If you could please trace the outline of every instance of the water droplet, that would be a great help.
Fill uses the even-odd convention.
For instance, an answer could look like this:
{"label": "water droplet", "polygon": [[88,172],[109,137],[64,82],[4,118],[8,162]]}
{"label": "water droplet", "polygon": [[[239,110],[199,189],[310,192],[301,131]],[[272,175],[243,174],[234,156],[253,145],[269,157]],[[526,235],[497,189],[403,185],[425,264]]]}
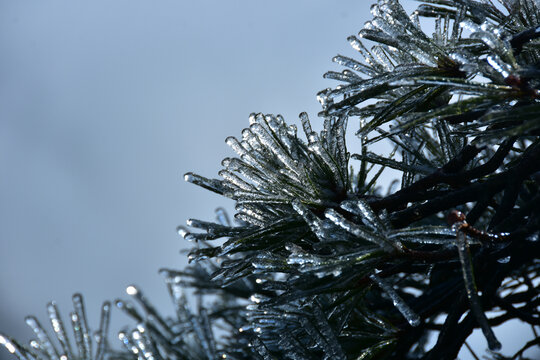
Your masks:
{"label": "water droplet", "polygon": [[126,288],[126,292],[128,295],[132,295],[132,296],[137,294],[138,292],[137,288],[135,286],[131,285]]}

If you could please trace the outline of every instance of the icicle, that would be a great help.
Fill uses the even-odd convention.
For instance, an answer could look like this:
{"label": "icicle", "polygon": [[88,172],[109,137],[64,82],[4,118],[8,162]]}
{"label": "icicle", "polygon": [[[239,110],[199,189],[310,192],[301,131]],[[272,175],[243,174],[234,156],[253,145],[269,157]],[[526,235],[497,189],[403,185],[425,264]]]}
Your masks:
{"label": "icicle", "polygon": [[421,319],[405,302],[396,292],[391,285],[375,274],[370,275],[370,279],[378,285],[391,299],[394,305],[403,316],[407,320],[411,326],[415,327],[420,325]]}
{"label": "icicle", "polygon": [[376,76],[377,74],[372,68],[361,63],[351,58],[344,56],[340,55],[336,55],[332,60],[332,61],[337,63],[338,64],[352,69],[356,71],[358,71],[370,76]]}
{"label": "icicle", "polygon": [[300,215],[302,216],[313,232],[319,239],[324,241],[328,235],[321,220],[315,215],[298,199],[294,199],[292,202],[293,209]]}
{"label": "icicle", "polygon": [[390,345],[395,342],[395,339],[391,339],[387,340],[384,340],[368,348],[364,349],[362,353],[356,360],[365,360],[374,358],[374,356],[380,352],[380,350]]}
{"label": "icicle", "polygon": [[115,306],[119,309],[123,311],[128,315],[136,320],[136,322],[141,323],[144,321],[142,316],[135,308],[131,303],[120,299],[115,300]]}
{"label": "icicle", "polygon": [[[468,298],[471,306],[471,310],[481,328],[484,335],[488,343],[489,350],[496,351],[501,348],[501,344],[497,339],[491,328],[483,310],[481,304],[477,291],[473,271],[473,267],[470,255],[469,247],[465,233],[458,230],[457,233],[456,242],[461,263],[464,280]],[[459,223],[456,223],[455,226],[459,227]]]}
{"label": "icicle", "polygon": [[231,223],[228,215],[226,210],[224,208],[220,207],[218,207],[215,211],[216,217],[216,221],[217,219],[218,223],[224,226],[230,227],[231,225]]}
{"label": "icicle", "polygon": [[96,354],[96,360],[101,360],[105,358],[105,352],[107,344],[107,337],[110,320],[110,315],[111,305],[109,301],[103,302],[102,309],[100,319],[100,324],[99,329],[97,333],[96,340],[97,345]]}
{"label": "icicle", "polygon": [[216,345],[214,336],[209,316],[207,310],[203,307],[199,312],[202,322],[201,320],[202,329],[204,333],[204,336],[208,344],[208,347],[212,356],[209,358],[216,358]]}
{"label": "icicle", "polygon": [[259,338],[254,338],[251,343],[251,345],[253,349],[253,351],[256,351],[258,355],[262,356],[263,360],[274,360],[270,353],[266,347]]}
{"label": "icicle", "polygon": [[54,346],[50,338],[42,327],[37,319],[33,316],[29,316],[25,318],[26,324],[31,328],[36,336],[39,343],[39,347],[48,355],[51,360],[59,360],[59,356],[57,351]]}
{"label": "icicle", "polygon": [[[318,156],[330,170],[332,172],[333,176],[336,180],[343,178],[343,173],[341,169],[337,165],[334,159],[330,156],[325,148],[318,142],[313,142],[315,143],[310,143],[308,147],[310,151],[318,155]],[[345,184],[339,183],[336,185],[345,186]]]}
{"label": "icicle", "polygon": [[397,240],[414,243],[448,245],[452,244],[456,234],[454,230],[444,226],[423,226],[423,227],[400,229],[391,231],[386,235],[389,240]]}
{"label": "icicle", "polygon": [[345,71],[339,72],[329,71],[323,75],[324,78],[334,80],[351,83],[355,83],[362,80],[360,77],[359,77],[354,73],[347,70],[343,70]]}
{"label": "icicle", "polygon": [[59,341],[62,348],[63,354],[69,358],[67,359],[73,359],[73,354],[67,333],[63,322],[60,316],[57,306],[55,302],[50,302],[47,306],[48,315],[53,329],[56,335],[56,337]]}
{"label": "icicle", "polygon": [[[235,214],[235,219],[239,221],[242,221],[253,226],[259,227],[263,228],[266,224],[266,222],[260,220],[256,217],[252,216],[253,211],[249,210],[249,212],[243,213],[239,213]],[[227,251],[225,247],[223,249],[223,253],[227,253],[228,251],[233,250],[229,247]]]}
{"label": "icicle", "polygon": [[243,141],[249,145],[251,153],[255,152],[259,153],[261,152],[265,152],[264,146],[262,145],[256,135],[252,132],[250,128],[244,128],[241,133],[242,133],[242,137]]}
{"label": "icicle", "polygon": [[287,264],[286,259],[278,255],[274,254],[270,252],[260,252],[252,261],[252,265],[254,268],[253,273],[261,273],[284,272],[289,272],[290,268]]}
{"label": "icicle", "polygon": [[119,339],[127,350],[136,355],[138,355],[139,360],[140,359],[145,359],[141,356],[139,356],[139,350],[137,347],[131,340],[127,334],[127,330],[123,329],[125,330],[121,330],[118,334]]}
{"label": "icicle", "polygon": [[506,62],[513,67],[517,67],[517,63],[513,55],[512,49],[509,43],[500,39],[497,35],[499,31],[489,24],[485,23],[479,25],[475,23],[470,19],[464,19],[460,24],[461,27],[471,31],[470,37],[473,39],[477,39],[481,41],[500,56]]}
{"label": "icicle", "polygon": [[272,154],[265,146],[256,135],[252,133],[250,129],[245,129],[242,133],[249,133],[248,144],[251,144],[251,148],[240,158],[244,161],[246,166],[250,166],[259,170],[264,169],[270,169],[273,165],[274,156]]}
{"label": "icicle", "polygon": [[165,277],[170,296],[175,306],[175,310],[178,318],[181,323],[186,323],[189,319],[190,314],[187,308],[187,300],[185,295],[184,288],[181,284],[181,275],[172,270],[166,269],[161,269],[160,272]]}
{"label": "icicle", "polygon": [[177,233],[183,238],[184,238],[185,240],[186,236],[188,236],[189,232],[187,228],[183,226],[178,226],[176,229]]}
{"label": "icicle", "polygon": [[249,116],[249,121],[250,125],[256,122],[257,121],[257,117],[261,115],[260,113],[251,113]]}
{"label": "icicle", "polygon": [[156,321],[160,326],[167,336],[171,337],[172,335],[171,331],[168,325],[154,307],[146,298],[143,294],[138,287],[134,286],[135,285],[131,285],[126,288],[126,293],[134,298],[143,308],[147,314],[151,319]]}
{"label": "icicle", "polygon": [[241,157],[248,155],[248,152],[236,138],[232,136],[228,137],[227,137],[225,141],[227,145],[228,145]]}
{"label": "icicle", "polygon": [[288,203],[289,199],[281,195],[266,194],[241,191],[235,191],[235,197],[240,200],[237,201],[238,204],[251,203]]}
{"label": "icicle", "polygon": [[258,227],[265,227],[267,220],[264,215],[261,214],[259,210],[255,207],[249,206],[251,204],[240,204],[236,206],[236,210],[239,212],[234,216],[240,218],[250,224],[254,225]]}
{"label": "icicle", "polygon": [[219,176],[223,177],[227,184],[229,186],[240,189],[245,191],[249,191],[254,192],[257,190],[253,185],[248,183],[239,177],[235,174],[227,170],[222,170],[218,172]]}
{"label": "icicle", "polygon": [[262,176],[263,174],[258,170],[246,164],[242,160],[235,158],[226,158],[222,161],[222,165],[230,171],[234,171],[239,173],[253,183],[256,187],[260,187],[264,185],[267,181]]}
{"label": "icicle", "polygon": [[504,78],[506,78],[510,75],[511,67],[509,66],[501,60],[499,56],[495,55],[488,55],[486,59],[489,64]]}
{"label": "icicle", "polygon": [[206,355],[210,359],[216,358],[215,353],[215,349],[212,348],[206,336],[205,337],[205,332],[202,325],[199,320],[196,316],[191,316],[190,321],[193,329]]}
{"label": "icicle", "polygon": [[79,320],[80,329],[82,334],[83,348],[82,346],[83,351],[80,355],[85,359],[92,359],[92,348],[91,337],[86,317],[86,313],[83,301],[81,294],[77,293],[72,296],[74,308]]}
{"label": "icicle", "polygon": [[325,145],[333,156],[337,158],[339,168],[342,169],[341,173],[346,177],[342,180],[345,184],[348,181],[346,172],[350,155],[347,151],[345,136],[348,119],[348,115],[341,115],[333,121],[325,121],[325,125],[329,126],[329,136],[322,140],[328,140]]}
{"label": "icicle", "polygon": [[[231,228],[215,223],[194,219],[188,219],[186,222],[187,226],[191,227],[205,230],[207,233],[203,235],[208,239],[213,239],[225,236],[231,233]],[[189,235],[194,235],[193,233]],[[187,233],[185,237],[187,237]]]}
{"label": "icicle", "polygon": [[[315,327],[310,320],[305,317],[300,317],[300,323],[303,330],[309,335],[311,342],[313,342],[316,347],[326,352],[328,345],[325,338],[322,335]],[[331,351],[329,351],[323,359],[328,359],[327,356],[331,355]]]}
{"label": "icicle", "polygon": [[325,354],[328,359],[347,359],[338,341],[337,335],[334,331],[330,326],[326,317],[326,316],[317,303],[312,308],[317,325],[319,330],[325,339]]}
{"label": "icicle", "polygon": [[317,277],[322,278],[330,275],[337,276],[341,275],[342,269],[339,263],[345,263],[347,260],[340,259],[336,261],[328,260],[326,261],[315,255],[310,254],[301,249],[299,246],[293,244],[289,244],[285,247],[291,253],[287,258],[287,264],[300,266],[298,271],[314,273]]}
{"label": "icicle", "polygon": [[392,251],[394,249],[393,245],[388,242],[385,238],[376,233],[371,232],[347,220],[343,216],[333,209],[330,208],[325,211],[325,216],[330,220],[343,229],[357,237],[363,240],[376,244],[382,248],[388,251]]}
{"label": "icicle", "polygon": [[156,358],[155,356],[156,352],[150,342],[145,340],[144,328],[139,325],[137,329],[132,331],[131,336],[133,342],[138,349],[140,354],[144,357],[145,360],[155,360]]}
{"label": "icicle", "polygon": [[438,43],[442,43],[443,41],[443,35],[441,29],[441,18],[439,15],[435,20],[435,30],[433,34],[433,39]]}
{"label": "icicle", "polygon": [[267,115],[266,120],[271,130],[277,138],[281,144],[290,155],[295,146],[295,142],[297,139],[290,136],[287,127],[283,118],[281,115],[273,116]]}
{"label": "icicle", "polygon": [[81,320],[76,312],[71,312],[70,317],[74,334],[76,346],[77,346],[79,357],[80,355],[81,359],[88,360],[85,356],[87,352],[85,347],[84,336],[82,329]]}
{"label": "icicle", "polygon": [[35,357],[31,354],[24,350],[24,348],[16,342],[16,341],[1,333],[0,334],[0,345],[5,347],[8,352],[15,355],[19,360],[35,360]]}
{"label": "icicle", "polygon": [[199,175],[189,172],[184,175],[185,182],[189,182],[207,189],[222,195],[224,194],[225,190],[221,181],[213,179],[209,179]]}
{"label": "icicle", "polygon": [[341,203],[340,206],[343,209],[352,213],[360,216],[365,221],[368,226],[374,230],[384,233],[386,232],[385,226],[381,221],[377,215],[371,208],[368,203],[361,199],[356,200],[348,200]]}
{"label": "icicle", "polygon": [[371,54],[368,49],[364,46],[360,40],[354,36],[349,36],[347,39],[353,49],[361,53],[367,63],[373,67],[377,72],[384,72],[384,67],[379,64]]}
{"label": "icicle", "polygon": [[297,168],[298,164],[286,153],[278,142],[267,132],[264,129],[259,123],[256,123],[251,125],[252,130],[258,137],[263,145],[274,153],[280,161],[298,176],[299,175]]}

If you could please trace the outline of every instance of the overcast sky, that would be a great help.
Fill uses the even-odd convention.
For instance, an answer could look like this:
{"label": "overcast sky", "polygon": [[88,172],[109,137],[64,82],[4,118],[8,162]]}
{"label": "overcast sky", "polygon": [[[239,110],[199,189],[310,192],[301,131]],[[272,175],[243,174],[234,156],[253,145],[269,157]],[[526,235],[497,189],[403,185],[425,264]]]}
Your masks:
{"label": "overcast sky", "polygon": [[[337,53],[355,57],[345,38],[356,33],[369,18],[369,1],[259,1],[173,1],[95,0],[86,2],[62,0],[32,1],[1,0],[0,5],[0,223],[0,330],[23,340],[31,336],[22,319],[31,312],[47,324],[45,304],[55,298],[65,317],[71,309],[71,293],[82,292],[85,297],[91,326],[96,328],[101,301],[123,296],[125,287],[135,282],[165,314],[172,311],[158,268],[165,267],[181,268],[187,261],[178,251],[187,245],[175,234],[175,227],[191,217],[210,220],[217,205],[232,208],[232,204],[206,191],[183,182],[182,174],[191,170],[207,176],[217,176],[221,159],[232,154],[223,141],[228,135],[239,135],[251,112],[280,113],[293,122],[301,111],[308,111],[314,123],[320,123],[315,92],[336,84],[321,77],[325,71],[338,68],[330,60]],[[113,332],[130,321],[114,311]]]}

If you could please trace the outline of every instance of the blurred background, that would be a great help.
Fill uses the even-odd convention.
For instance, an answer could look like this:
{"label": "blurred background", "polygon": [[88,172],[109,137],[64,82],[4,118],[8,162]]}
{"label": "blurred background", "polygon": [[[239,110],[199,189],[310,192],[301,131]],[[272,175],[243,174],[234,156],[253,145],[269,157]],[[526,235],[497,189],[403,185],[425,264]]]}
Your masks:
{"label": "blurred background", "polygon": [[[97,328],[100,303],[124,296],[126,285],[137,284],[162,313],[172,314],[172,307],[158,269],[162,267],[180,268],[186,264],[186,257],[178,251],[189,246],[174,230],[189,217],[210,220],[219,205],[232,210],[232,203],[183,181],[183,174],[190,170],[209,177],[217,176],[221,159],[232,154],[223,141],[228,135],[239,135],[251,112],[278,113],[295,123],[299,112],[307,111],[315,124],[320,124],[315,92],[336,84],[321,77],[328,69],[340,69],[330,61],[337,53],[356,57],[345,38],[357,32],[368,18],[371,1],[341,0],[337,2],[300,0],[294,1],[176,1],[95,0],[88,2],[62,0],[34,1],[0,1],[0,211],[0,330],[26,342],[32,335],[23,320],[26,314],[35,314],[48,329],[45,304],[56,299],[65,318],[71,309],[71,293],[84,293],[91,328]],[[130,321],[114,310],[112,328],[114,334]],[[479,336],[478,349],[485,349],[485,341]],[[10,358],[2,347],[0,359]],[[354,131],[358,125],[353,120],[349,125]],[[408,1],[409,10],[416,5]]]}

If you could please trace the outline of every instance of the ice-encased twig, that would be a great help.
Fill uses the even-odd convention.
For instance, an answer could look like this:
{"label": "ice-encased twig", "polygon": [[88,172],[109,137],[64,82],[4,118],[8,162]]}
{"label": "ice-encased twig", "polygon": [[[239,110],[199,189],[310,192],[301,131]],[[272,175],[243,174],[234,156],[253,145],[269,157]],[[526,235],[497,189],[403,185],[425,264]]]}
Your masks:
{"label": "ice-encased twig", "polygon": [[95,333],[96,341],[96,352],[92,352],[92,334],[86,319],[86,312],[81,294],[73,294],[73,302],[74,310],[70,314],[70,320],[77,351],[73,351],[69,337],[59,311],[55,302],[48,302],[47,307],[47,313],[53,330],[54,336],[60,345],[59,351],[54,344],[52,339],[34,316],[29,316],[24,319],[33,331],[37,339],[30,342],[30,347],[22,346],[15,340],[0,334],[0,343],[11,353],[23,360],[102,360],[113,355],[115,359],[125,359],[125,353],[116,352],[110,349],[107,342],[108,325],[110,317],[110,302],[104,302],[102,307],[99,330]]}
{"label": "ice-encased twig", "polygon": [[0,345],[5,347],[8,352],[16,356],[20,360],[36,360],[36,357],[23,346],[16,341],[16,340],[11,338],[4,334],[0,333]]}
{"label": "ice-encased twig", "polygon": [[420,325],[421,319],[397,293],[390,284],[375,274],[370,275],[370,279],[380,287],[391,299],[394,305],[397,309],[403,316],[407,320],[410,325],[415,327]]}
{"label": "ice-encased twig", "polygon": [[136,329],[131,332],[131,338],[133,343],[137,348],[139,352],[145,360],[160,360],[157,350],[154,345],[152,341],[146,334],[146,330],[143,324],[138,324]]}
{"label": "ice-encased twig", "polygon": [[[194,331],[204,352],[209,359],[215,358],[216,356],[215,342],[213,340],[213,333],[209,328],[209,324],[208,319],[202,321],[197,317],[192,315],[189,320]],[[207,316],[206,310],[200,309],[203,310],[201,316]]]}
{"label": "ice-encased twig", "polygon": [[326,218],[330,220],[335,224],[346,231],[362,240],[364,240],[375,244],[379,246],[387,251],[392,251],[394,248],[393,244],[389,242],[385,239],[384,234],[380,234],[371,230],[356,224],[348,220],[334,209],[330,208],[325,211]]}
{"label": "ice-encased twig", "polygon": [[326,230],[322,220],[321,220],[314,214],[298,199],[294,199],[292,202],[293,209],[301,216],[302,216],[313,232],[319,239],[323,241],[327,239],[329,235],[328,231]]}
{"label": "ice-encased twig", "polygon": [[85,348],[84,335],[82,330],[81,319],[77,312],[70,312],[70,317],[72,325],[74,332],[75,343],[77,347],[78,351],[79,357],[86,360],[85,354],[87,353],[87,349]]}
{"label": "ice-encased twig", "polygon": [[26,324],[30,327],[36,336],[38,343],[40,349],[44,351],[51,360],[58,360],[59,356],[57,351],[48,335],[41,325],[37,318],[33,316],[27,316],[25,319]]}
{"label": "ice-encased twig", "polygon": [[96,341],[97,345],[96,354],[96,360],[100,360],[104,359],[107,342],[107,337],[109,326],[110,320],[111,302],[107,301],[103,303],[102,308],[100,319],[100,324],[99,329],[96,335]]}
{"label": "ice-encased twig", "polygon": [[47,305],[47,309],[51,325],[62,348],[63,354],[69,358],[73,358],[73,354],[67,333],[63,322],[60,316],[59,311],[55,302],[51,302]]}
{"label": "ice-encased twig", "polygon": [[386,233],[386,228],[379,217],[371,208],[367,202],[362,199],[355,200],[351,200],[343,201],[340,205],[341,208],[357,215],[371,228],[382,233]]}
{"label": "ice-encased twig", "polygon": [[172,336],[169,326],[155,308],[146,298],[140,289],[133,285],[129,285],[126,289],[127,294],[133,297],[143,308],[149,317],[156,323],[160,326],[167,336]]}
{"label": "ice-encased twig", "polygon": [[323,349],[325,350],[326,356],[329,359],[341,359],[345,360],[347,358],[343,351],[341,346],[338,341],[337,335],[331,327],[325,314],[318,303],[315,303],[313,307],[312,307],[314,318],[322,335],[324,336],[325,340]]}
{"label": "ice-encased twig", "polygon": [[72,298],[75,312],[79,320],[80,328],[80,332],[82,336],[82,345],[83,353],[79,354],[85,359],[92,359],[92,346],[91,337],[86,317],[86,313],[82,296],[78,293],[75,293]]}
{"label": "ice-encased twig", "polygon": [[[316,346],[322,350],[324,355],[323,359],[327,360],[334,359],[346,359],[342,356],[339,356],[344,354],[341,349],[337,354],[333,346],[328,343],[333,341],[333,339],[327,339],[321,332],[319,328],[315,326],[314,321],[306,317],[300,317],[299,322],[305,332],[309,335],[311,339],[315,342]],[[337,346],[339,347],[339,343]]]}
{"label": "ice-encased twig", "polygon": [[137,355],[138,360],[144,360],[143,354],[139,354],[139,350],[135,344],[133,342],[128,334],[126,329],[123,329],[119,331],[118,336],[119,339],[127,351]]}
{"label": "ice-encased twig", "polygon": [[251,351],[256,351],[256,354],[258,354],[262,360],[275,360],[271,355],[269,351],[264,344],[259,338],[255,337],[254,337],[250,345],[251,346],[253,350]]}
{"label": "ice-encased twig", "polygon": [[466,235],[463,231],[457,230],[456,243],[460,259],[465,286],[472,312],[486,339],[490,350],[495,351],[499,350],[501,346],[489,324],[482,307],[478,294],[474,277],[473,268],[469,247]]}
{"label": "ice-encased twig", "polygon": [[388,231],[387,236],[388,240],[396,240],[404,242],[427,244],[449,245],[453,245],[456,235],[456,231],[446,226],[433,226],[425,225],[427,226],[413,227]]}
{"label": "ice-encased twig", "polygon": [[212,191],[222,195],[225,191],[225,190],[221,181],[213,179],[209,179],[199,175],[191,173],[186,173],[184,176],[185,181],[192,183]]}
{"label": "ice-encased twig", "polygon": [[[292,206],[293,199],[298,199],[306,205],[319,204],[326,199],[330,201],[350,187],[348,172],[348,155],[345,145],[345,129],[347,117],[327,118],[324,123],[324,129],[319,135],[312,130],[307,114],[303,113],[299,115],[308,140],[307,144],[296,136],[296,128],[287,125],[281,116],[254,114],[250,115],[250,127],[242,132],[242,142],[230,136],[226,141],[238,154],[239,158],[226,158],[222,164],[226,168],[219,173],[224,179],[220,181],[206,178],[190,173],[186,174],[186,180],[224,194],[236,201],[236,218],[257,227],[262,227],[282,217],[286,212],[294,213]],[[186,238],[195,240],[216,238],[221,235],[236,237],[221,227],[198,221],[194,225],[200,224],[209,235],[189,233],[185,233]]]}

